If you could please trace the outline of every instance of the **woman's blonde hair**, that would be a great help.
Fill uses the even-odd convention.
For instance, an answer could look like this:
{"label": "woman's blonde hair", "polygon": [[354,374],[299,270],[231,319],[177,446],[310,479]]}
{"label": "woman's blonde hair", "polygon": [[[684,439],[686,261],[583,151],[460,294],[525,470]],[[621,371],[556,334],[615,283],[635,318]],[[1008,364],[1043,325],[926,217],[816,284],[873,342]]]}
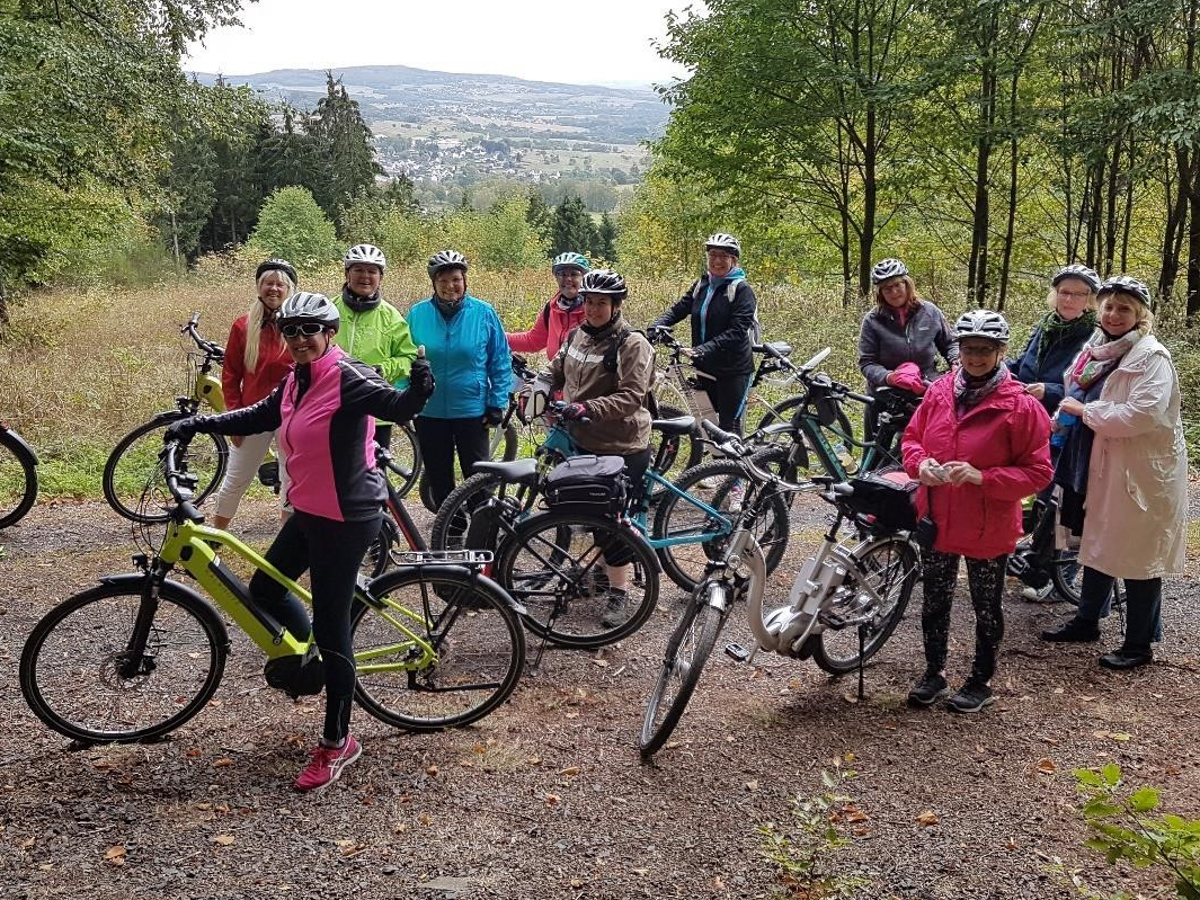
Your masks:
{"label": "woman's blonde hair", "polygon": [[[256,370],[260,349],[260,340],[266,308],[260,299],[255,299],[247,314],[247,325],[244,361],[246,370],[252,373]],[[289,295],[295,292],[296,286],[289,276],[281,270],[273,269],[263,272],[256,282],[256,289],[260,297],[264,281],[269,278],[277,277],[286,283]],[[282,347],[282,340],[277,331],[273,330],[271,339]]]}
{"label": "woman's blonde hair", "polygon": [[[909,274],[897,276],[899,281],[905,285],[906,289],[906,305],[909,309],[913,309],[922,302],[916,292],[915,283]],[[874,298],[878,307],[883,308],[887,307],[887,302],[884,300],[881,289],[883,284],[874,286]],[[893,279],[888,279],[885,283]]]}
{"label": "woman's blonde hair", "polygon": [[1153,311],[1136,295],[1130,292],[1122,290],[1108,291],[1105,296],[1120,297],[1133,305],[1138,311],[1138,317],[1134,327],[1144,335],[1151,333],[1155,319]]}

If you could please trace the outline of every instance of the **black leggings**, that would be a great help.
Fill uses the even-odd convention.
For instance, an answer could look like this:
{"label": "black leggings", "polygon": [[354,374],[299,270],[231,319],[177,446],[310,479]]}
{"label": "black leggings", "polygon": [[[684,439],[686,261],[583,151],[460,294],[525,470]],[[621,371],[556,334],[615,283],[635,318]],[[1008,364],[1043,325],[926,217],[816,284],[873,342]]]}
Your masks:
{"label": "black leggings", "polygon": [[[969,589],[976,616],[976,644],[971,679],[987,684],[994,674],[997,651],[1004,633],[1004,624],[1001,604],[1007,559],[1006,555],[990,559],[966,558]],[[940,672],[946,664],[951,609],[956,586],[960,555],[927,550],[923,555],[923,593],[922,624],[927,671]]]}
{"label": "black leggings", "polygon": [[323,735],[327,741],[340,742],[348,733],[355,681],[350,628],[355,581],[362,559],[381,526],[381,517],[363,521],[339,522],[297,510],[287,520],[265,555],[265,559],[293,581],[306,570],[310,571],[313,620],[310,627],[306,606],[279,583],[262,572],[256,572],[249,585],[251,595],[297,638],[305,639],[311,631],[321,652],[326,674],[326,710]]}
{"label": "black leggings", "polygon": [[741,435],[742,419],[742,405],[750,379],[750,373],[720,376],[716,381],[701,377],[699,381],[709,398],[718,417],[718,428]]}
{"label": "black leggings", "polygon": [[442,419],[421,416],[415,419],[416,430],[423,462],[436,506],[440,507],[455,487],[454,458],[456,449],[460,466],[465,478],[471,475],[475,463],[488,458],[488,430],[481,417]]}

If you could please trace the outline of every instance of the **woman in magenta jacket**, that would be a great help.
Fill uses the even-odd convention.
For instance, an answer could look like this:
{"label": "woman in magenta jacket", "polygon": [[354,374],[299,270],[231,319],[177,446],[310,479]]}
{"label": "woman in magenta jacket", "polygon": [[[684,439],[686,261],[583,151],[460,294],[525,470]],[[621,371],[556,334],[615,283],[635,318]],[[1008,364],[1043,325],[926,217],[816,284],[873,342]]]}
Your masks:
{"label": "woman in magenta jacket", "polygon": [[507,333],[506,337],[511,350],[517,353],[544,352],[548,360],[553,360],[569,332],[582,323],[585,317],[582,295],[580,291],[584,277],[590,269],[590,263],[584,255],[576,252],[565,252],[556,256],[552,263],[552,272],[558,285],[558,291],[539,313],[532,328],[525,332]]}
{"label": "woman in magenta jacket", "polygon": [[955,326],[960,365],[931,386],[904,433],[902,448],[906,471],[927,487],[918,493],[925,511],[938,526],[934,547],[924,554],[924,593],[922,615],[926,672],[908,696],[910,706],[928,706],[949,693],[945,672],[951,606],[961,557],[967,557],[968,582],[976,617],[976,650],[971,674],[960,691],[946,702],[953,712],[978,712],[993,701],[990,683],[1004,627],[1001,605],[1007,558],[1022,535],[1022,499],[1048,486],[1053,473],[1049,450],[1050,418],[1040,403],[1012,376],[1004,361],[1010,330],[1002,315],[986,309],[964,313]]}

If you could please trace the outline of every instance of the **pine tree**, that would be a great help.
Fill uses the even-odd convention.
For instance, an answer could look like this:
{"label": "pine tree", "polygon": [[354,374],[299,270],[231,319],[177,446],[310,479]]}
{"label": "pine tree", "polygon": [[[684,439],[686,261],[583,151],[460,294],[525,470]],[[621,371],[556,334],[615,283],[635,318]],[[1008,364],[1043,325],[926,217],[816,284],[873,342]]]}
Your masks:
{"label": "pine tree", "polygon": [[358,103],[350,98],[340,78],[334,79],[331,71],[327,71],[327,94],[318,103],[315,117],[308,131],[314,137],[322,171],[319,183],[310,183],[316,201],[330,218],[337,218],[341,210],[359,190],[374,183],[375,176],[384,173],[374,157],[370,130],[362,119]]}
{"label": "pine tree", "polygon": [[590,251],[594,252],[599,243],[597,230],[581,197],[577,195],[569,195],[555,208],[551,223],[551,251],[553,256],[568,251]]}
{"label": "pine tree", "polygon": [[608,212],[604,212],[601,217],[601,221],[597,231],[597,245],[594,249],[595,254],[612,264],[617,262],[616,240],[617,234],[616,224]]}

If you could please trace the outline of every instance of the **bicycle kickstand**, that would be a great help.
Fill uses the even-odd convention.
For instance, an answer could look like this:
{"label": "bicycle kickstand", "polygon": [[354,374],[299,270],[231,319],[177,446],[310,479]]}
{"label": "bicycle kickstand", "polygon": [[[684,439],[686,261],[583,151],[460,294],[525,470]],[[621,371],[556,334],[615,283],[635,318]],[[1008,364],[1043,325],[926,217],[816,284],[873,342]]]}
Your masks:
{"label": "bicycle kickstand", "polygon": [[863,657],[865,641],[865,625],[861,624],[857,627],[858,641],[858,684],[857,697],[860,702],[864,699],[865,695],[864,690],[864,661]]}

